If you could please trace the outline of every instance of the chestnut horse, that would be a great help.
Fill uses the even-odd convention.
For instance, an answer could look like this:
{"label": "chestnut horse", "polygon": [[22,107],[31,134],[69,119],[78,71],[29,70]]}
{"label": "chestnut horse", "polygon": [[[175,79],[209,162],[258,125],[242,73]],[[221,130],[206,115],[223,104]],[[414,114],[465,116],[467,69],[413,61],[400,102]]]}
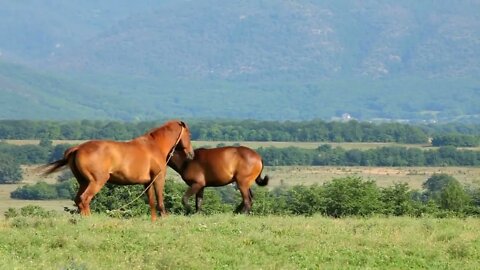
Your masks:
{"label": "chestnut horse", "polygon": [[196,194],[196,211],[201,210],[201,205],[203,198],[203,191],[205,187],[214,187],[223,186],[235,182],[242,195],[242,202],[237,208],[237,212],[249,213],[252,206],[253,195],[250,188],[254,180],[259,186],[264,186],[268,184],[269,179],[267,175],[262,179],[261,174],[263,167],[263,163],[260,155],[253,150],[249,148],[241,146],[229,146],[210,149],[200,148],[195,150],[194,160],[188,160],[185,153],[175,151],[167,166],[169,166],[178,173],[189,187],[182,198],[182,202],[188,211],[190,208],[188,201],[189,197]]}
{"label": "chestnut horse", "polygon": [[86,216],[90,215],[90,203],[92,199],[107,182],[124,185],[135,184],[141,184],[145,186],[149,202],[152,220],[156,220],[156,213],[154,197],[154,191],[151,187],[153,183],[157,199],[157,205],[161,215],[166,215],[164,204],[163,195],[168,155],[175,150],[180,150],[187,159],[192,159],[194,154],[190,139],[190,132],[187,125],[181,121],[172,120],[157,128],[151,130],[143,135],[126,142],[122,142],[106,140],[92,140],[66,150],[64,154],[64,158],[45,165],[47,171],[43,174],[50,174],[69,164],[68,165],[80,185],[75,200],[81,215]]}

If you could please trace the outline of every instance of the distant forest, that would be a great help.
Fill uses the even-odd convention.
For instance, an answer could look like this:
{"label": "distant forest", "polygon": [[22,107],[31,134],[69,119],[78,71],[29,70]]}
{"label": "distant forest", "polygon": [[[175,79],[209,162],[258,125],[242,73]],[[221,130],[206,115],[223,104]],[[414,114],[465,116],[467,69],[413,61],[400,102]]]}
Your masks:
{"label": "distant forest", "polygon": [[[435,146],[442,146],[449,145],[466,147],[479,145],[480,125],[455,123],[451,124],[433,124],[417,125],[397,123],[374,123],[353,121],[341,122],[336,121],[328,122],[320,120],[296,122],[265,121],[245,120],[241,121],[229,120],[186,120],[191,132],[192,140],[229,141],[237,142],[244,141],[277,141],[300,142],[390,142],[414,144],[422,144],[431,143]],[[152,128],[162,125],[163,121],[135,122],[101,121],[43,121],[21,120],[0,120],[0,139],[36,139],[59,140],[78,140],[99,139],[128,140],[143,134]]]}
{"label": "distant forest", "polygon": [[[455,148],[460,147],[478,146],[480,129],[478,125],[453,124],[447,125],[412,125],[396,123],[375,124],[355,121],[341,122],[310,121],[306,122],[272,122],[250,121],[192,120],[188,122],[193,140],[229,141],[233,144],[238,144],[244,141],[281,141],[304,142],[319,142],[317,149],[304,149],[297,147],[277,148],[271,147],[255,149],[262,155],[266,165],[332,165],[355,166],[475,166],[480,165],[480,151]],[[51,140],[77,140],[100,139],[127,140],[142,134],[154,127],[159,126],[163,122],[140,122],[136,123],[126,122],[91,121],[67,122],[37,121],[6,121],[0,121],[0,139],[40,139],[40,144],[19,146],[0,142],[0,150],[4,161],[14,160],[17,164],[37,164],[61,158],[69,144],[52,145]],[[422,149],[417,147],[391,146],[365,150],[353,149],[348,150],[341,147],[333,147],[327,142],[390,142],[416,144],[431,144],[440,148],[436,149]]]}
{"label": "distant forest", "polygon": [[[255,150],[261,155],[265,165],[272,166],[304,165],[311,166],[333,165],[338,166],[452,166],[476,166],[480,165],[480,151],[463,149],[458,149],[453,146],[443,146],[436,149],[429,149],[425,150],[415,147],[402,147],[394,146],[380,147],[366,150],[352,149],[348,150],[341,147],[333,147],[328,144],[323,144],[315,149],[307,149],[296,147],[279,148],[273,147],[261,147]],[[0,172],[2,172],[2,168],[11,168],[13,162],[19,171],[19,164],[44,164],[62,158],[65,150],[73,145],[65,144],[60,144],[53,146],[50,140],[41,140],[38,145],[16,145],[0,142]]]}

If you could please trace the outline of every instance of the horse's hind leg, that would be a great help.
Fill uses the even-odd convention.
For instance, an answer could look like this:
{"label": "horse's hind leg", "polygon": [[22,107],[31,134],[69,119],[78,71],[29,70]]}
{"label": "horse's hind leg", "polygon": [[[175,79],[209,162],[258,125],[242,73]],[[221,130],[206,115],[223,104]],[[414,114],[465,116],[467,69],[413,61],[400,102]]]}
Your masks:
{"label": "horse's hind leg", "polygon": [[197,192],[199,193],[196,193],[196,212],[201,212],[202,210],[201,206],[202,204],[204,192],[204,187],[202,188]]}
{"label": "horse's hind leg", "polygon": [[86,174],[86,178],[88,179],[88,185],[85,191],[80,197],[80,202],[82,205],[84,209],[84,213],[82,215],[88,216],[91,214],[90,207],[90,203],[93,198],[99,191],[104,185],[107,181],[109,177],[109,173],[98,173],[94,175],[92,174]]}
{"label": "horse's hind leg", "polygon": [[69,161],[69,166],[73,175],[76,178],[79,185],[76,196],[75,195],[74,201],[77,207],[80,214],[83,215],[85,214],[85,210],[83,206],[83,204],[80,197],[85,191],[88,185],[88,181],[85,178],[79,171],[76,166],[74,160],[77,157],[73,156],[72,157]]}
{"label": "horse's hind leg", "polygon": [[241,212],[247,214],[249,213],[252,206],[252,201],[251,192],[249,187],[245,185],[239,185],[239,187],[242,197],[243,201],[242,202],[237,208],[237,212]]}
{"label": "horse's hind leg", "polygon": [[84,215],[85,211],[84,213],[85,210],[82,203],[81,202],[81,196],[85,191],[88,185],[85,181],[82,181],[78,180],[79,186],[77,193],[75,197],[74,201],[77,206],[80,213],[80,214]]}

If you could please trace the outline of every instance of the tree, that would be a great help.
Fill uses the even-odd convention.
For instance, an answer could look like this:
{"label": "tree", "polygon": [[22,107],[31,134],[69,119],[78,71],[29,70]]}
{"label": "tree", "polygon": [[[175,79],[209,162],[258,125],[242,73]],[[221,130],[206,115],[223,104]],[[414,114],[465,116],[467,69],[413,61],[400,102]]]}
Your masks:
{"label": "tree", "polygon": [[20,165],[14,158],[9,155],[1,153],[0,154],[0,183],[7,183],[7,184],[19,182],[22,178],[23,177],[22,172]]}
{"label": "tree", "polygon": [[458,181],[452,181],[447,184],[440,193],[439,200],[439,204],[442,209],[449,210],[457,212],[460,212],[469,205],[470,201],[469,197],[461,185]]}
{"label": "tree", "polygon": [[447,174],[442,173],[440,174],[434,174],[430,177],[427,180],[427,181],[422,184],[422,187],[432,194],[438,194],[450,183],[454,182],[458,182],[454,177]]}
{"label": "tree", "polygon": [[433,174],[422,186],[427,189],[426,194],[427,199],[433,199],[441,209],[454,211],[457,212],[461,211],[469,204],[471,200],[467,193],[457,179],[452,176],[445,174]]}

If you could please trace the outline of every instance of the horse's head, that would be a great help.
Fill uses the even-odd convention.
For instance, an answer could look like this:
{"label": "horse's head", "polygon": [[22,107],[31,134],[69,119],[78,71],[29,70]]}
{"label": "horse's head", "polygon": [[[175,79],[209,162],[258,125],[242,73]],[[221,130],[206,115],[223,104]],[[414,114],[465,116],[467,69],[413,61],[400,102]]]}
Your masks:
{"label": "horse's head", "polygon": [[182,121],[178,122],[182,128],[179,142],[175,149],[177,151],[183,151],[188,159],[191,160],[194,158],[194,150],[191,141],[191,136],[190,131],[187,125],[187,124]]}

